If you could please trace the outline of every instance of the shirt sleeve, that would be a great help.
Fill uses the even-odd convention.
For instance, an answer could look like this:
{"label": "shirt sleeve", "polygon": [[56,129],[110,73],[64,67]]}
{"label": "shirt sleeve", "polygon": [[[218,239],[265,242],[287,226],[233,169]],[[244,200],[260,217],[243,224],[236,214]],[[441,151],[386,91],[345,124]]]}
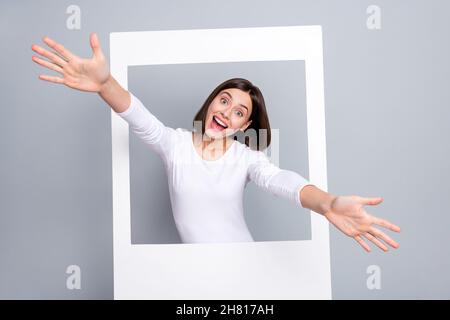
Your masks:
{"label": "shirt sleeve", "polygon": [[164,159],[168,157],[176,138],[176,130],[170,127],[167,127],[146,108],[141,101],[130,92],[130,96],[131,100],[130,105],[125,111],[116,114],[118,115],[128,123],[131,131],[152,150]]}
{"label": "shirt sleeve", "polygon": [[283,197],[293,202],[300,207],[303,207],[300,200],[300,192],[306,185],[314,185],[304,178],[304,177],[293,171],[280,168],[271,162],[264,152],[260,151],[254,151],[253,149],[254,155],[248,167],[247,182],[252,181],[259,187],[278,197]]}

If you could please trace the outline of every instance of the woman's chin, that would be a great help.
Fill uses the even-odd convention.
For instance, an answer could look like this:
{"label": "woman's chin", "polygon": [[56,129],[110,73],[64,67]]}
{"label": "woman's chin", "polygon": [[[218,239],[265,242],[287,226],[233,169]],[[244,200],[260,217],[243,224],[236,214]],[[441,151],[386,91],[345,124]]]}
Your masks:
{"label": "woman's chin", "polygon": [[210,129],[205,130],[205,133],[209,138],[214,139],[219,139],[224,137],[224,131],[219,131],[214,129],[208,128]]}
{"label": "woman's chin", "polygon": [[209,128],[205,130],[205,133],[209,138],[214,139],[220,139],[233,134],[234,132],[234,130],[228,129],[218,130],[210,128]]}

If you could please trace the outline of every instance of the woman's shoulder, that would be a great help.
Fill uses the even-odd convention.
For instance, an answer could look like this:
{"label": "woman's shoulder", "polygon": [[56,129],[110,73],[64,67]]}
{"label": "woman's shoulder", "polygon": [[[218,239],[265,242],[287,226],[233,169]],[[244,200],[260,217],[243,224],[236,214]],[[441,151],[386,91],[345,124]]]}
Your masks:
{"label": "woman's shoulder", "polygon": [[265,152],[258,150],[253,149],[246,145],[246,144],[239,141],[235,141],[236,148],[237,152],[236,153],[242,161],[246,161],[249,163],[267,158]]}
{"label": "woman's shoulder", "polygon": [[190,131],[188,129],[177,127],[179,128],[175,128],[167,126],[166,125],[166,129],[170,131],[171,133],[171,135],[175,136],[175,137],[180,139],[184,139],[189,136]]}
{"label": "woman's shoulder", "polygon": [[164,140],[162,144],[163,144],[165,149],[175,149],[181,145],[183,145],[187,143],[187,138],[189,134],[189,130],[188,130],[184,128],[174,128],[169,126],[165,126],[163,127],[164,133]]}
{"label": "woman's shoulder", "polygon": [[185,137],[189,135],[191,132],[191,131],[185,128],[177,127],[179,128],[174,128],[174,131],[181,136]]}

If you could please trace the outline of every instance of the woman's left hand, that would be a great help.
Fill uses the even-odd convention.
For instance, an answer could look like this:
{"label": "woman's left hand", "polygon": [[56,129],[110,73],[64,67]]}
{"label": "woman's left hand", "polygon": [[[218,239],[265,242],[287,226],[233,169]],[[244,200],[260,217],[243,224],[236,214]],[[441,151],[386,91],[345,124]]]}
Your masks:
{"label": "woman's left hand", "polygon": [[366,198],[354,195],[350,196],[337,196],[332,202],[329,211],[323,214],[330,222],[346,235],[353,238],[368,252],[372,251],[363,238],[363,237],[372,242],[384,251],[388,251],[388,247],[380,240],[382,240],[394,248],[398,248],[399,244],[383,232],[372,225],[378,225],[396,232],[400,232],[400,227],[386,220],[368,214],[364,209],[364,205],[376,205],[382,202],[384,198]]}

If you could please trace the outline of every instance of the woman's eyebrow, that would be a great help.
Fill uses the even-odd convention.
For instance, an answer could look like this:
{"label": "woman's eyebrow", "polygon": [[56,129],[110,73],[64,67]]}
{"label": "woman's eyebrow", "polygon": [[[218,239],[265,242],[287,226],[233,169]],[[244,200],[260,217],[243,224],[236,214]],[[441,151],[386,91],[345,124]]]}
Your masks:
{"label": "woman's eyebrow", "polygon": [[[228,94],[226,95],[230,96],[231,99],[233,99],[231,94],[229,92],[225,91],[222,93]],[[245,105],[241,104],[240,105],[246,109],[247,109],[248,112],[248,109]]]}

